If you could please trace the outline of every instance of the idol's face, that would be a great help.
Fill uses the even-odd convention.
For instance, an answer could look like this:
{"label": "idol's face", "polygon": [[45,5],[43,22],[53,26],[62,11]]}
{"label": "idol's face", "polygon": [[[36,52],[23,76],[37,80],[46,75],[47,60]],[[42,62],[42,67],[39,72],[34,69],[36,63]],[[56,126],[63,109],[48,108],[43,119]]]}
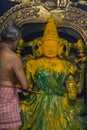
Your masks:
{"label": "idol's face", "polygon": [[42,46],[43,50],[43,54],[47,57],[52,57],[50,58],[55,57],[56,57],[58,52],[58,41],[51,40],[47,41],[49,40],[45,41],[44,41]]}

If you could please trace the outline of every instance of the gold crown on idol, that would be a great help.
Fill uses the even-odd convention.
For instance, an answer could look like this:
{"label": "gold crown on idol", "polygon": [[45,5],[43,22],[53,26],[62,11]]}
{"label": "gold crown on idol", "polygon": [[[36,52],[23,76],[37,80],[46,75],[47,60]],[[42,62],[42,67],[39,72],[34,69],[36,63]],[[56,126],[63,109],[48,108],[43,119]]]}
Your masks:
{"label": "gold crown on idol", "polygon": [[59,41],[59,38],[56,25],[54,19],[52,18],[50,18],[47,20],[47,24],[46,24],[43,36],[43,41],[51,40],[54,41]]}

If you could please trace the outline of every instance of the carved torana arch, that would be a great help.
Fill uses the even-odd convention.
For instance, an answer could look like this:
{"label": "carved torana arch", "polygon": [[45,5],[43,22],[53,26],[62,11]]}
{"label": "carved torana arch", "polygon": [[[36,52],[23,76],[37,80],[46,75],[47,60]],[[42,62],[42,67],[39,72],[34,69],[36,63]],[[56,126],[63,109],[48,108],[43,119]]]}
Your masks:
{"label": "carved torana arch", "polygon": [[[87,12],[77,8],[73,7],[70,6],[62,9],[55,8],[53,9],[48,8],[48,9],[44,7],[46,6],[40,3],[39,4],[34,2],[30,2],[28,3],[22,3],[13,7],[9,10],[2,16],[0,18],[0,32],[9,21],[13,21],[20,26],[21,26],[27,23],[42,23],[46,22],[47,18],[51,16],[54,17],[57,23],[58,27],[63,27],[67,28],[67,27],[72,29],[78,32],[82,37],[83,38],[86,45],[87,47]],[[58,21],[60,20],[63,19],[62,22],[61,26]]]}

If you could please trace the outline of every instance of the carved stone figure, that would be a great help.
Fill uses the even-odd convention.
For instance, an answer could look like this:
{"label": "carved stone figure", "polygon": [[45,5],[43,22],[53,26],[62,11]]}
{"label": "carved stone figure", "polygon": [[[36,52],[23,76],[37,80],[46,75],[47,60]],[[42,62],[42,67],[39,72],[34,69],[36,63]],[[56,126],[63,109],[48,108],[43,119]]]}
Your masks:
{"label": "carved stone figure", "polygon": [[[76,99],[79,91],[79,87],[76,80],[77,68],[72,63],[67,60],[63,59],[63,57],[68,55],[69,48],[68,47],[68,43],[59,38],[55,24],[54,19],[50,18],[49,18],[46,25],[45,29],[44,34],[41,40],[42,44],[40,43],[39,49],[38,51],[40,52],[41,56],[36,59],[32,60],[29,60],[26,64],[25,68],[26,74],[30,88],[29,89],[29,94],[27,94],[26,98],[24,101],[20,101],[21,113],[22,120],[23,124],[20,130],[65,130],[72,130],[70,129],[79,130],[86,130],[87,128],[87,111],[86,107],[82,104],[77,103]],[[60,50],[63,50],[64,44],[67,46],[67,53],[63,52],[63,56]]]}

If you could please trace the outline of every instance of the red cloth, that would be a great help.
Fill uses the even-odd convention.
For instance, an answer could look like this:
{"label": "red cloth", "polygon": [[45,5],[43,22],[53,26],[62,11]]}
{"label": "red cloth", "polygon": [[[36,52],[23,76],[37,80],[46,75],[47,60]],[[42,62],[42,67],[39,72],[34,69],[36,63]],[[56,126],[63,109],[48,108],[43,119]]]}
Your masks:
{"label": "red cloth", "polygon": [[21,126],[22,122],[21,124],[20,114],[19,103],[18,94],[16,88],[12,87],[4,86],[0,86],[0,129],[7,128],[15,128]]}

